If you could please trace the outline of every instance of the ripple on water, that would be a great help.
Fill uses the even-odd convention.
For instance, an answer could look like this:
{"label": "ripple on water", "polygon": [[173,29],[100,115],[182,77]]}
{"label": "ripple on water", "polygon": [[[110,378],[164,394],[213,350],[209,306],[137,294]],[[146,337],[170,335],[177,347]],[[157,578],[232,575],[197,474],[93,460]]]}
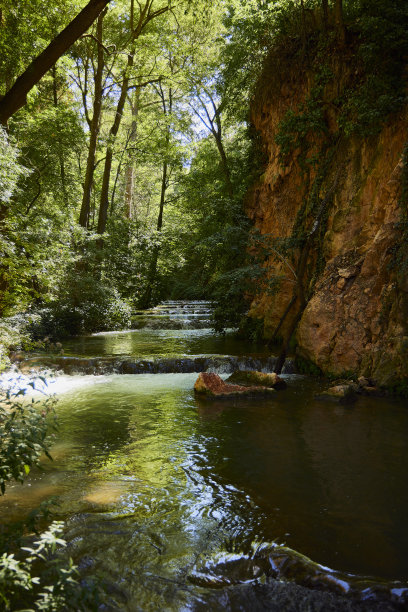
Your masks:
{"label": "ripple on water", "polygon": [[[109,584],[119,610],[219,610],[229,609],[305,610],[390,610],[396,600],[405,601],[407,592],[405,582],[393,582],[389,577],[406,575],[406,519],[408,504],[405,481],[408,458],[407,446],[408,420],[404,406],[385,400],[364,399],[352,408],[340,408],[313,400],[316,384],[300,377],[288,377],[288,389],[270,398],[199,405],[192,392],[196,373],[87,376],[59,376],[49,386],[60,398],[57,409],[61,426],[54,450],[55,462],[44,464],[42,472],[32,471],[27,488],[10,487],[9,509],[28,508],[54,487],[60,496],[59,516],[67,518],[69,552],[85,573],[101,575]],[[359,604],[343,598],[348,592],[361,599]],[[331,591],[316,596],[309,587]],[[373,581],[360,577],[372,574],[384,578]],[[7,496],[0,502],[0,516],[7,503]]]}

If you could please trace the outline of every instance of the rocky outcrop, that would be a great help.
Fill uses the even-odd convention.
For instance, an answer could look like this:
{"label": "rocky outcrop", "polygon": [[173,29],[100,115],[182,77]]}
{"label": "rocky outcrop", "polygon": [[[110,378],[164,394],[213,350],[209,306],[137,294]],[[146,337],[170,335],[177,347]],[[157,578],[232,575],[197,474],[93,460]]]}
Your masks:
{"label": "rocky outcrop", "polygon": [[251,386],[258,385],[272,388],[278,390],[285,389],[287,385],[285,381],[274,372],[267,373],[249,370],[237,370],[228,377],[227,382],[229,383],[238,384],[246,386]]}
{"label": "rocky outcrop", "polygon": [[[276,142],[276,137],[288,109],[300,109],[309,94],[313,83],[313,74],[302,73],[292,66],[284,77],[270,85],[264,73],[252,109],[252,120],[261,136],[267,158],[265,172],[249,196],[247,210],[257,230],[272,246],[264,265],[269,280],[277,280],[274,291],[265,282],[251,303],[250,316],[263,319],[265,337],[285,337],[293,324],[298,326],[295,333],[298,356],[316,366],[325,373],[340,376],[345,373],[376,378],[380,386],[408,385],[408,272],[401,275],[395,265],[395,253],[400,242],[402,155],[407,136],[408,112],[402,111],[391,118],[378,135],[368,137],[356,136],[342,137],[337,140],[332,158],[325,157],[326,168],[323,181],[315,182],[318,171],[312,164],[305,179],[305,168],[299,148],[291,152],[282,163],[282,151]],[[327,142],[338,133],[335,100],[353,68],[339,62],[331,67],[336,77],[326,87],[324,96]],[[289,254],[279,252],[279,240],[289,239],[303,223],[303,245],[313,230],[313,223],[319,224],[319,238],[310,243],[303,265],[301,279],[299,270],[302,253],[300,249]],[[315,185],[319,205],[314,219],[310,212],[311,207],[310,194]],[[322,151],[318,137],[308,135],[309,156],[315,150]],[[300,281],[303,289],[295,294],[293,287]]]}
{"label": "rocky outcrop", "polygon": [[356,390],[353,385],[347,384],[338,384],[331,387],[324,392],[316,395],[316,399],[328,400],[338,402],[344,404],[354,403],[357,399]]}
{"label": "rocky outcrop", "polygon": [[270,395],[274,393],[274,389],[266,386],[243,386],[226,383],[215,373],[203,372],[199,374],[194,386],[194,392],[199,396],[211,399],[221,399],[239,396],[266,395]]}
{"label": "rocky outcrop", "polygon": [[328,400],[343,403],[354,403],[361,395],[374,397],[383,395],[385,393],[377,386],[375,381],[366,378],[362,376],[356,382],[352,380],[341,380],[334,382],[330,388],[316,395],[316,399]]}

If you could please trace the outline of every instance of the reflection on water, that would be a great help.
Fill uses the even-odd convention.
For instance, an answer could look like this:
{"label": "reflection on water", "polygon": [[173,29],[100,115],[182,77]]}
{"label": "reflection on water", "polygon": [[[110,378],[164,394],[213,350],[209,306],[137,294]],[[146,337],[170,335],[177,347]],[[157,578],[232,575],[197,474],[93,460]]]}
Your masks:
{"label": "reflection on water", "polygon": [[[388,579],[406,579],[408,569],[406,517],[408,513],[408,490],[405,483],[408,464],[408,414],[403,402],[363,398],[351,409],[312,399],[317,384],[295,376],[288,377],[288,389],[267,399],[240,400],[206,404],[197,402],[191,392],[196,374],[161,374],[94,377],[61,377],[56,384],[60,394],[58,409],[61,428],[54,450],[54,463],[44,462],[43,471],[32,472],[27,486],[14,485],[0,502],[0,513],[4,520],[14,519],[52,493],[60,496],[60,514],[69,519],[67,535],[72,555],[84,570],[107,577],[119,590],[112,596],[121,610],[193,609],[201,601],[207,586],[234,584],[234,575],[252,579],[273,572],[271,557],[274,540],[306,555],[315,561],[339,571]],[[300,557],[288,561],[285,556],[284,567],[305,569]],[[310,566],[310,575],[322,572]],[[273,561],[278,568],[282,553]],[[341,575],[329,578],[342,583]]]}
{"label": "reflection on water", "polygon": [[123,355],[128,355],[140,357],[149,356],[195,355],[204,354],[238,355],[249,354],[269,355],[266,347],[262,344],[249,343],[245,344],[237,339],[235,334],[231,332],[224,334],[216,334],[210,329],[190,330],[163,330],[141,329],[137,330],[111,333],[101,333],[70,340],[64,341],[64,351],[66,355],[96,356]]}

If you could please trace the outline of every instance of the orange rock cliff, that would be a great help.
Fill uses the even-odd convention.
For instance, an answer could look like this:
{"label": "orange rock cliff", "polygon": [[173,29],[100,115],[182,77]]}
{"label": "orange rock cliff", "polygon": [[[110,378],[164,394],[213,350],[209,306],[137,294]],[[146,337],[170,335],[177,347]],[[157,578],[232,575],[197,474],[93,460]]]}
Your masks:
{"label": "orange rock cliff", "polygon": [[[372,376],[380,385],[394,387],[408,383],[408,270],[400,269],[395,254],[400,249],[403,236],[400,228],[402,183],[404,168],[404,147],[408,139],[408,109],[404,108],[388,118],[375,134],[364,135],[340,131],[337,102],[355,73],[351,56],[332,58],[330,66],[331,75],[320,89],[319,109],[323,123],[323,128],[305,130],[290,151],[282,152],[282,141],[276,140],[289,111],[298,115],[310,108],[316,86],[316,69],[300,70],[286,59],[271,55],[260,78],[252,105],[252,122],[260,135],[266,158],[264,174],[250,192],[247,201],[247,212],[269,250],[264,262],[267,280],[259,285],[251,303],[250,316],[263,320],[265,338],[295,338],[298,357],[316,366],[324,373],[339,376],[346,374]],[[277,279],[272,291],[267,281]]]}

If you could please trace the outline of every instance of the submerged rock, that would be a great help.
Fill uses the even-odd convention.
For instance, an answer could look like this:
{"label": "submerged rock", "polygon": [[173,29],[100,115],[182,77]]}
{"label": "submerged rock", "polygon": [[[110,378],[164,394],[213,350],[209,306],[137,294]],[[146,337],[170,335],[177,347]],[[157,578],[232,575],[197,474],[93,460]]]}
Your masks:
{"label": "submerged rock", "polygon": [[[389,583],[342,573],[319,564],[295,550],[273,543],[269,544],[265,542],[248,553],[219,553],[198,563],[188,577],[192,584],[223,593],[222,601],[224,605],[222,609],[257,610],[296,612],[307,610],[315,612],[343,611],[354,612],[393,612],[406,609],[408,590],[405,583],[399,582]],[[245,588],[247,594],[251,599],[242,598],[242,591],[237,589]],[[226,600],[227,593],[234,597],[235,592],[239,597]],[[229,607],[225,606],[225,601],[235,602]],[[260,597],[260,587],[264,591]],[[197,610],[205,608],[193,608]]]}
{"label": "submerged rock", "polygon": [[334,401],[341,403],[352,403],[356,401],[357,397],[356,393],[355,384],[351,383],[349,384],[338,384],[329,388],[324,392],[315,396],[317,400],[318,399]]}
{"label": "submerged rock", "polygon": [[236,370],[228,377],[227,382],[248,386],[259,385],[272,388],[278,390],[287,388],[286,382],[274,372],[268,373],[250,370]]}
{"label": "submerged rock", "polygon": [[198,377],[194,386],[194,390],[197,395],[204,396],[208,398],[225,398],[237,396],[266,395],[276,392],[273,388],[262,386],[242,386],[228,383],[223,381],[217,374],[208,372],[201,372]]}
{"label": "submerged rock", "polygon": [[371,379],[362,376],[358,378],[357,383],[352,380],[339,380],[334,383],[334,385],[322,393],[315,396],[318,399],[336,401],[342,403],[351,403],[356,401],[359,395],[378,397],[384,394],[380,388],[376,386],[376,382]]}

